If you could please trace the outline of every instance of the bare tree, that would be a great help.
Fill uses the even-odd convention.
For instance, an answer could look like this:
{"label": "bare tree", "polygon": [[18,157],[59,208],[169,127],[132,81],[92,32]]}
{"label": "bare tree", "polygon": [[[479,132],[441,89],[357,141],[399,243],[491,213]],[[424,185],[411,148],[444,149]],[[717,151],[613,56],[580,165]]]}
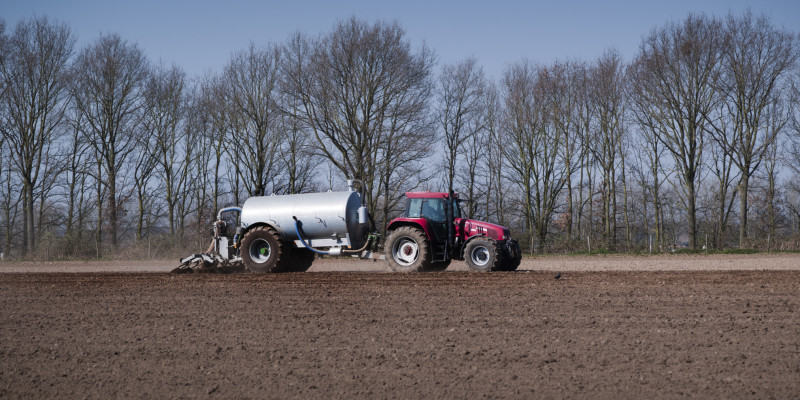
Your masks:
{"label": "bare tree", "polygon": [[[148,63],[143,53],[137,46],[126,41],[116,34],[101,35],[97,41],[82,51],[76,60],[73,90],[76,106],[86,124],[84,128],[84,134],[92,145],[98,166],[96,180],[107,192],[109,209],[108,214],[109,233],[112,247],[116,249],[118,245],[118,229],[122,199],[119,178],[126,165],[128,158],[135,148],[137,127],[142,120],[143,88],[148,71]],[[98,206],[98,240],[103,219],[102,208]],[[103,192],[98,187],[98,196]]]}
{"label": "bare tree", "polygon": [[564,163],[566,183],[565,181],[566,193],[565,226],[567,238],[571,240],[575,208],[573,197],[574,186],[573,177],[577,169],[580,139],[577,111],[579,102],[579,82],[581,78],[581,69],[586,67],[581,64],[570,62],[564,63],[556,62],[548,70],[546,82],[546,97],[548,112],[554,125],[554,129],[559,130],[563,140],[563,145],[560,150],[560,156]]}
{"label": "bare tree", "polygon": [[190,107],[189,119],[193,126],[203,134],[200,138],[202,150],[208,157],[205,162],[199,163],[195,166],[199,169],[199,174],[211,177],[209,187],[212,213],[222,207],[219,203],[225,194],[224,187],[224,170],[226,151],[225,143],[227,142],[226,127],[224,86],[219,76],[207,76],[200,82],[192,103],[194,107]]}
{"label": "bare tree", "polygon": [[[589,237],[593,234],[594,196],[593,184],[594,176],[594,166],[596,162],[591,149],[595,145],[593,140],[592,129],[596,116],[596,108],[590,95],[592,88],[591,72],[587,65],[579,64],[574,72],[572,80],[576,86],[577,103],[576,108],[576,132],[579,143],[578,167],[579,171],[578,194],[578,206],[576,222],[578,229],[578,236],[583,237],[583,221],[587,221],[585,231]],[[589,206],[588,215],[584,219],[584,210],[587,204]],[[588,198],[583,198],[586,191]]]}
{"label": "bare tree", "polygon": [[274,182],[280,171],[279,155],[284,133],[279,128],[280,114],[279,71],[281,59],[281,49],[271,44],[260,48],[251,43],[247,50],[235,53],[226,68],[223,77],[225,85],[227,109],[226,117],[231,141],[236,144],[236,150],[230,153],[236,159],[238,176],[250,196],[262,196],[274,189]]}
{"label": "bare tree", "polygon": [[205,244],[207,228],[216,212],[218,204],[220,187],[219,181],[220,177],[219,167],[223,153],[221,144],[226,138],[223,134],[216,131],[215,119],[213,115],[213,109],[207,108],[208,100],[205,95],[208,81],[204,79],[192,83],[186,89],[183,117],[183,130],[181,134],[186,142],[190,144],[191,153],[193,157],[189,158],[191,162],[187,167],[181,196],[192,198],[195,205],[194,214],[195,233],[201,246]]}
{"label": "bare tree", "polygon": [[505,207],[506,191],[503,167],[504,161],[504,144],[502,131],[503,113],[499,92],[495,84],[491,83],[487,88],[485,99],[486,119],[485,124],[487,136],[486,143],[487,160],[482,164],[486,180],[486,210],[485,215],[488,219],[497,221],[500,225],[506,225],[506,212]]}
{"label": "bare tree", "polygon": [[548,233],[561,191],[566,181],[565,174],[559,155],[560,148],[563,144],[563,138],[559,129],[553,129],[546,107],[543,81],[545,73],[542,69],[531,66],[528,62],[522,62],[512,66],[505,72],[504,83],[505,88],[507,149],[506,159],[511,170],[510,180],[522,190],[526,223],[532,242],[535,233],[540,248],[544,253]]}
{"label": "bare tree", "polygon": [[794,222],[793,233],[800,233],[800,68],[797,68],[792,77],[792,84],[787,97],[787,103],[790,110],[789,114],[791,117],[788,132],[788,137],[782,147],[784,155],[782,158],[783,163],[789,167],[789,171],[792,175],[787,179],[786,188],[787,206],[792,213]]}
{"label": "bare tree", "polygon": [[[153,163],[157,165],[163,187],[166,204],[170,235],[174,237],[176,230],[175,208],[179,198],[185,194],[185,189],[182,184],[186,183],[185,179],[181,179],[189,167],[180,161],[183,142],[186,138],[186,131],[180,128],[184,115],[184,103],[185,73],[179,68],[175,66],[168,68],[160,64],[153,68],[146,81],[143,95],[145,104],[144,109],[143,127],[145,136],[149,139],[139,142],[147,145]],[[140,173],[153,169],[145,155],[142,155],[144,164],[140,167],[150,167],[145,170],[139,170]]]}
{"label": "bare tree", "polygon": [[309,138],[310,134],[305,129],[300,119],[296,117],[300,111],[296,102],[292,103],[288,100],[284,102],[287,110],[280,115],[279,129],[284,132],[285,139],[280,152],[280,159],[286,169],[285,176],[280,179],[279,192],[289,194],[306,192],[314,188],[314,178],[318,170],[318,163],[322,160],[314,153],[312,144]]}
{"label": "bare tree", "polygon": [[463,152],[464,162],[454,178],[461,188],[461,193],[465,195],[466,205],[464,210],[465,217],[480,219],[479,210],[487,201],[486,197],[488,186],[482,184],[479,180],[479,173],[482,166],[492,162],[487,151],[490,145],[490,136],[488,130],[484,128],[479,130],[473,135],[472,139],[463,143]]}
{"label": "bare tree", "polygon": [[724,26],[724,44],[721,48],[722,55],[721,62],[723,74],[718,87],[724,99],[726,113],[718,119],[709,118],[714,139],[719,142],[725,152],[730,154],[740,173],[739,193],[740,203],[740,222],[739,245],[744,247],[747,236],[749,180],[759,167],[770,145],[775,141],[779,130],[765,129],[765,112],[775,93],[781,90],[789,73],[794,67],[799,56],[793,33],[776,28],[766,16],[754,17],[749,10],[740,19],[729,13]]}
{"label": "bare tree", "polygon": [[444,162],[447,173],[447,181],[448,191],[453,191],[456,176],[458,157],[464,150],[464,143],[473,139],[483,128],[483,98],[485,87],[485,79],[483,71],[475,58],[470,57],[454,64],[445,65],[439,77],[438,109],[437,118],[444,140]]}
{"label": "bare tree", "polygon": [[73,255],[81,254],[83,237],[84,224],[88,213],[89,203],[87,197],[89,172],[87,166],[90,161],[89,149],[91,145],[86,141],[84,136],[81,132],[82,122],[74,107],[71,107],[68,113],[68,123],[70,133],[65,144],[67,157],[63,175],[67,208],[65,234],[67,243]]}
{"label": "bare tree", "polygon": [[702,16],[690,15],[681,23],[671,23],[655,30],[642,41],[632,72],[636,75],[634,91],[643,101],[639,104],[645,106],[638,113],[649,115],[657,137],[673,156],[683,194],[683,205],[687,216],[690,249],[695,249],[697,245],[697,190],[699,183],[699,170],[702,166],[707,122],[705,116],[709,115],[718,100],[715,88],[719,75],[719,64],[721,40],[719,33],[721,25],[718,21]]}
{"label": "bare tree", "polygon": [[0,146],[0,180],[1,187],[0,208],[2,208],[4,228],[3,237],[3,251],[5,255],[10,256],[14,247],[12,244],[15,243],[17,233],[13,228],[18,225],[19,217],[19,205],[23,198],[23,194],[18,190],[19,184],[15,181],[11,171],[13,167],[12,163],[12,159],[9,155],[10,150],[5,146]]}
{"label": "bare tree", "polygon": [[[764,174],[767,185],[765,193],[766,200],[768,232],[773,239],[777,236],[778,214],[777,208],[778,190],[779,165],[789,158],[779,153],[779,149],[784,146],[780,144],[784,133],[792,134],[791,123],[794,112],[792,108],[792,95],[776,92],[764,110],[763,117],[764,122],[762,128],[767,131],[764,135],[770,135],[776,138],[767,148],[761,158],[764,164]],[[797,135],[797,129],[793,132]]]}
{"label": "bare tree", "polygon": [[598,60],[596,66],[591,70],[592,82],[592,89],[589,93],[596,117],[594,125],[589,133],[591,144],[588,148],[593,154],[599,165],[602,176],[601,188],[602,194],[602,212],[603,234],[606,245],[609,249],[614,249],[616,245],[617,198],[617,172],[621,166],[622,149],[625,131],[624,125],[625,87],[624,66],[620,55],[615,51],[609,51]]}
{"label": "bare tree", "polygon": [[1,65],[2,71],[4,112],[0,117],[4,120],[0,125],[0,132],[8,144],[16,171],[19,175],[22,185],[24,204],[24,229],[26,233],[22,251],[27,254],[33,251],[37,243],[34,213],[35,191],[42,193],[51,189],[42,187],[43,175],[51,161],[49,148],[62,131],[61,126],[68,101],[68,84],[69,62],[73,51],[75,40],[68,26],[50,22],[45,16],[19,22],[12,36],[8,37],[7,55]]}
{"label": "bare tree", "polygon": [[[371,189],[366,194],[369,211],[375,215],[381,194],[388,195],[377,182],[380,177],[393,177],[399,165],[404,165],[398,155],[408,149],[397,146],[398,142],[393,139],[409,130],[417,133],[425,124],[417,120],[425,116],[432,85],[430,78],[434,56],[425,46],[414,52],[406,39],[404,30],[396,23],[388,24],[379,22],[371,25],[353,18],[338,23],[332,32],[313,42],[299,35],[290,42],[285,72],[284,90],[302,107],[298,116],[313,135],[312,144],[343,175],[361,180]],[[397,199],[393,196],[388,196],[385,205]]]}
{"label": "bare tree", "polygon": [[[376,205],[380,210],[379,219],[381,227],[385,229],[393,214],[397,212],[406,191],[412,191],[422,187],[430,180],[430,176],[425,173],[425,162],[430,153],[434,136],[433,122],[429,119],[426,99],[430,96],[430,90],[409,90],[390,106],[387,117],[386,127],[376,157],[380,164],[376,171],[378,176],[376,180],[377,189],[376,196]],[[403,99],[406,95],[416,98],[409,100]]]}
{"label": "bare tree", "polygon": [[664,211],[662,188],[668,177],[663,174],[664,163],[662,159],[666,150],[659,137],[661,127],[659,121],[660,115],[652,111],[649,97],[637,90],[642,87],[643,83],[636,81],[643,76],[635,72],[641,70],[642,66],[634,64],[629,66],[628,79],[628,88],[629,92],[627,96],[630,106],[632,121],[641,129],[637,141],[640,151],[638,152],[643,171],[646,170],[648,176],[640,181],[643,185],[647,181],[647,186],[643,188],[651,199],[654,211],[653,228],[655,234],[654,243],[659,250],[663,251],[665,242]]}
{"label": "bare tree", "polygon": [[152,148],[156,146],[155,138],[149,130],[145,130],[137,139],[136,145],[130,161],[133,172],[133,176],[135,195],[137,202],[137,214],[135,238],[138,242],[145,237],[145,230],[150,230],[146,223],[148,215],[156,209],[155,204],[156,193],[151,186],[151,182],[154,177],[154,170],[158,160],[156,151]]}
{"label": "bare tree", "polygon": [[[5,31],[6,27],[6,23],[4,19],[0,18],[0,71],[4,71],[8,67],[10,48],[9,43],[9,39],[7,36]],[[6,83],[5,79],[0,79],[0,99],[4,98],[6,90]],[[4,114],[6,113],[5,106],[5,102],[0,101],[0,109]],[[4,123],[7,122],[0,118],[0,123]],[[2,136],[0,136],[0,143],[4,140]]]}
{"label": "bare tree", "polygon": [[739,178],[739,174],[731,170],[734,164],[730,153],[726,151],[716,140],[711,146],[710,151],[712,161],[709,166],[717,180],[717,188],[714,194],[716,197],[715,207],[716,211],[716,229],[712,236],[713,242],[718,249],[724,249],[726,240],[728,223],[736,196],[739,188],[732,187],[732,183]]}

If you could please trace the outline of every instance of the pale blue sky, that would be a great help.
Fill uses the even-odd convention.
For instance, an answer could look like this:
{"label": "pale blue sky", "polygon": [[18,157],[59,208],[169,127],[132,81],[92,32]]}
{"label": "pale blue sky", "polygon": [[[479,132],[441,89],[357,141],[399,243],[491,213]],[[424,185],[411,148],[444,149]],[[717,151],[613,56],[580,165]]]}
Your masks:
{"label": "pale blue sky", "polygon": [[490,77],[498,79],[506,65],[524,58],[541,63],[567,59],[593,60],[610,47],[616,47],[627,60],[634,55],[642,37],[652,29],[671,20],[680,20],[692,11],[722,16],[730,11],[741,13],[749,7],[756,13],[764,13],[772,17],[774,24],[800,33],[800,0],[726,1],[697,0],[627,1],[458,1],[448,2],[409,0],[391,2],[351,0],[341,1],[251,1],[241,0],[215,1],[92,0],[86,1],[52,0],[0,0],[0,16],[7,22],[7,31],[12,30],[20,19],[36,15],[45,15],[70,25],[79,37],[79,48],[96,39],[100,33],[116,32],[126,39],[139,44],[152,60],[178,64],[191,76],[198,76],[208,71],[219,72],[234,52],[246,47],[248,43],[283,42],[292,32],[301,31],[313,35],[330,30],[336,21],[354,16],[369,20],[397,20],[404,27],[413,45],[417,46],[424,42],[435,51],[441,64],[453,62],[468,56],[476,56]]}

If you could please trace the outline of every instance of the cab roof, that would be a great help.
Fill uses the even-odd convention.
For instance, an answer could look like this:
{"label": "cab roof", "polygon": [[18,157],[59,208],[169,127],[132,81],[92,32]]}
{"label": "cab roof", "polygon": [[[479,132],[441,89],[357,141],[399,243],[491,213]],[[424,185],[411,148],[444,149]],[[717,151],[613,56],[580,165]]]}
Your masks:
{"label": "cab roof", "polygon": [[[449,193],[443,192],[406,192],[406,197],[409,198],[449,198]],[[459,197],[458,193],[454,193],[453,197],[457,199]]]}

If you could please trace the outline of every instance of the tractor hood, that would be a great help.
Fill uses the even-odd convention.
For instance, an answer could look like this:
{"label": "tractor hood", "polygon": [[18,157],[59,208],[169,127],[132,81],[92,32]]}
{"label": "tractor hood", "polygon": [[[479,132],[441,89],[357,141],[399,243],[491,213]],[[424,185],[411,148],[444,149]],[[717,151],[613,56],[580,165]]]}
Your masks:
{"label": "tractor hood", "polygon": [[510,232],[508,228],[498,225],[482,221],[470,219],[456,218],[456,224],[460,232],[463,232],[464,237],[469,237],[477,235],[484,235],[490,238],[500,241],[510,239]]}

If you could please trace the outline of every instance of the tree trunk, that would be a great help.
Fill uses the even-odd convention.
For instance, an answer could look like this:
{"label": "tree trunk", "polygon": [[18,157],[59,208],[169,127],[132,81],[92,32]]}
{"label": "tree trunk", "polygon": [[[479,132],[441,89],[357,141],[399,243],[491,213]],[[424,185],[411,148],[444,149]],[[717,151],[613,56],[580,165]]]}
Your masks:
{"label": "tree trunk", "polygon": [[144,218],[145,206],[143,197],[144,195],[142,188],[138,188],[138,216],[137,221],[136,240],[140,242],[143,238],[143,232]]}
{"label": "tree trunk", "polygon": [[747,232],[748,207],[749,179],[747,172],[743,170],[739,187],[740,187],[740,219],[739,242],[739,248],[743,248],[746,246]]}
{"label": "tree trunk", "polygon": [[[582,231],[583,233],[582,222],[583,210],[584,206],[583,199],[584,175],[584,166],[582,165],[578,168],[580,168],[580,175],[578,189],[578,210],[576,222],[578,238],[582,241]],[[580,162],[583,164],[583,161]]]}
{"label": "tree trunk", "polygon": [[24,245],[24,250],[26,255],[31,256],[34,254],[36,248],[34,214],[34,205],[33,186],[27,179],[24,184],[25,198],[24,210],[25,216],[25,231],[26,235]]}
{"label": "tree trunk", "polygon": [[103,218],[103,206],[102,181],[98,178],[96,183],[97,199],[97,207],[96,236],[95,241],[97,253],[96,254],[99,259],[101,255],[100,246],[102,242]]}
{"label": "tree trunk", "polygon": [[117,234],[118,222],[118,208],[116,192],[117,191],[116,184],[116,173],[109,173],[108,180],[109,178],[108,186],[109,194],[108,192],[109,206],[109,233],[111,241],[112,250],[117,250],[118,248]]}
{"label": "tree trunk", "polygon": [[689,247],[692,251],[696,249],[697,239],[696,209],[695,194],[695,185],[693,180],[688,180],[688,178],[686,183],[688,199],[687,200],[688,209],[687,211],[688,215],[689,243]]}

